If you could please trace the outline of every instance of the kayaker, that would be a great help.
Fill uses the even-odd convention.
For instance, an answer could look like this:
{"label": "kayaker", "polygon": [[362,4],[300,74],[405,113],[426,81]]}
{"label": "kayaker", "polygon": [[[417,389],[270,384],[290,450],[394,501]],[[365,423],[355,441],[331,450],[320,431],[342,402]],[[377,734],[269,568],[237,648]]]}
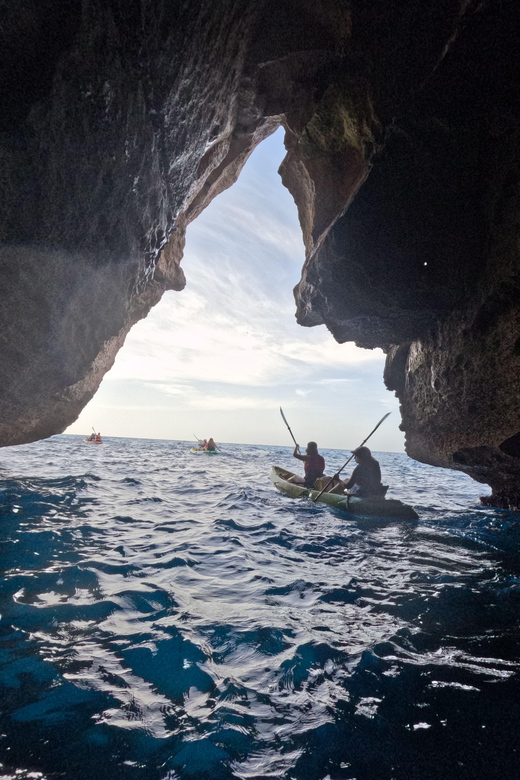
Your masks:
{"label": "kayaker", "polygon": [[349,490],[351,495],[355,495],[361,497],[380,497],[385,495],[387,487],[382,485],[381,480],[381,474],[379,462],[373,457],[369,448],[364,446],[352,451],[357,465],[349,479],[344,481],[340,479],[339,474],[334,474],[334,480],[338,480],[339,485],[334,487],[331,492],[339,492],[337,488],[340,484],[342,491]]}
{"label": "kayaker", "polygon": [[207,442],[204,448],[208,451],[215,451],[221,449],[216,444],[211,436],[210,438]]}
{"label": "kayaker", "polygon": [[308,488],[313,488],[316,480],[323,476],[325,468],[325,460],[319,453],[317,443],[311,440],[307,445],[305,455],[301,455],[299,445],[296,445],[293,454],[294,457],[304,462],[305,477],[301,477],[297,475],[293,475],[288,481],[297,484],[302,484]]}
{"label": "kayaker", "polygon": [[95,437],[95,441],[97,442],[101,442],[102,440],[100,432],[99,431]]}

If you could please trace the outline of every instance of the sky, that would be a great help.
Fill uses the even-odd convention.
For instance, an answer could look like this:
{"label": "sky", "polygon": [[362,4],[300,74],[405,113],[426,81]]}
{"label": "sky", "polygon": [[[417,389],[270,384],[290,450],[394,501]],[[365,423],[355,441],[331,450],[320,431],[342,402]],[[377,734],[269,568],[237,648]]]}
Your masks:
{"label": "sky", "polygon": [[293,287],[298,283],[305,257],[296,207],[291,195],[283,186],[277,170],[284,156],[283,132],[281,128],[254,151],[234,185],[216,198],[188,228],[185,252],[182,264],[188,283],[182,292],[168,291],[146,318],[135,325],[98,391],[66,433],[89,434],[93,427],[105,436],[190,440],[213,437],[219,443],[289,445],[293,442],[280,414],[280,405],[299,444],[315,439],[322,448],[349,449],[359,445],[388,410],[392,412],[367,445],[377,451],[404,452],[404,434],[399,430],[400,416],[396,397],[383,386],[384,352],[357,348],[353,343],[337,344],[325,326],[304,328],[296,324]]}

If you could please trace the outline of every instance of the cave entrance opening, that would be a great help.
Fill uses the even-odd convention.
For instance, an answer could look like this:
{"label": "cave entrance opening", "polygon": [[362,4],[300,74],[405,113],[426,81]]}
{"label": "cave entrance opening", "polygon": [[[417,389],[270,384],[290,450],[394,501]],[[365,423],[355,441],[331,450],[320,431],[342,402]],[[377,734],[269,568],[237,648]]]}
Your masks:
{"label": "cave entrance opening", "polygon": [[[305,257],[296,206],[289,192],[283,186],[277,170],[285,154],[281,127],[254,150],[235,184],[215,198],[196,220],[189,225],[182,265],[188,282],[182,292],[167,292],[156,307],[132,329],[110,372],[106,375],[98,392],[67,433],[83,433],[93,426],[107,435],[185,440],[198,436],[211,436],[222,442],[269,444],[288,444],[277,408],[283,404],[302,440],[317,438],[325,447],[342,448],[356,445],[382,412],[397,408],[397,402],[382,384],[384,353],[356,348],[354,344],[337,344],[325,327],[306,328],[296,325],[293,289],[299,280]],[[378,440],[377,450],[404,450],[397,412]]]}

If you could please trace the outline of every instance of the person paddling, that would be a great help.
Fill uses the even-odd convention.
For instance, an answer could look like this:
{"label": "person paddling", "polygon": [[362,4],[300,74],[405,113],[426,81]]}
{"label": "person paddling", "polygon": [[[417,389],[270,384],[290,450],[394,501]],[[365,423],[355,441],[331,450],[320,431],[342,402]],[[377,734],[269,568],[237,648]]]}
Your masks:
{"label": "person paddling", "polygon": [[211,436],[204,447],[207,451],[215,451],[220,450],[220,447],[215,443],[213,438]]}
{"label": "person paddling", "polygon": [[335,484],[333,489],[328,492],[342,492],[349,489],[350,494],[365,498],[370,497],[383,497],[389,487],[381,485],[381,474],[379,462],[373,457],[369,448],[364,445],[352,451],[357,465],[351,476],[348,480],[339,480],[339,474],[334,475]]}
{"label": "person paddling", "polygon": [[301,455],[299,446],[297,443],[293,453],[294,457],[304,462],[305,477],[301,477],[297,475],[293,475],[288,481],[297,484],[302,484],[308,488],[313,488],[316,480],[323,476],[325,468],[325,460],[319,453],[317,443],[311,440],[307,445],[305,455]]}

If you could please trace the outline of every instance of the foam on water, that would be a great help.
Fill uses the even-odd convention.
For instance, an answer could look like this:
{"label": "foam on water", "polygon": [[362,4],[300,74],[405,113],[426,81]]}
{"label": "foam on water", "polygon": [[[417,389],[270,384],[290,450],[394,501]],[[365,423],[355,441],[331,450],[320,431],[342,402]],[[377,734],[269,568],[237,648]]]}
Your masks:
{"label": "foam on water", "polygon": [[[3,778],[130,779],[228,778],[314,780],[359,778],[507,778],[517,776],[519,703],[520,517],[477,507],[478,496],[487,490],[463,475],[424,466],[400,454],[378,453],[389,496],[414,505],[421,519],[412,523],[358,518],[277,493],[267,478],[271,463],[299,471],[290,448],[229,445],[220,457],[193,456],[188,442],[109,439],[104,446],[87,446],[80,437],[64,436],[0,452],[1,529],[0,632],[0,758]],[[324,451],[328,474],[344,463],[345,452]]]}

